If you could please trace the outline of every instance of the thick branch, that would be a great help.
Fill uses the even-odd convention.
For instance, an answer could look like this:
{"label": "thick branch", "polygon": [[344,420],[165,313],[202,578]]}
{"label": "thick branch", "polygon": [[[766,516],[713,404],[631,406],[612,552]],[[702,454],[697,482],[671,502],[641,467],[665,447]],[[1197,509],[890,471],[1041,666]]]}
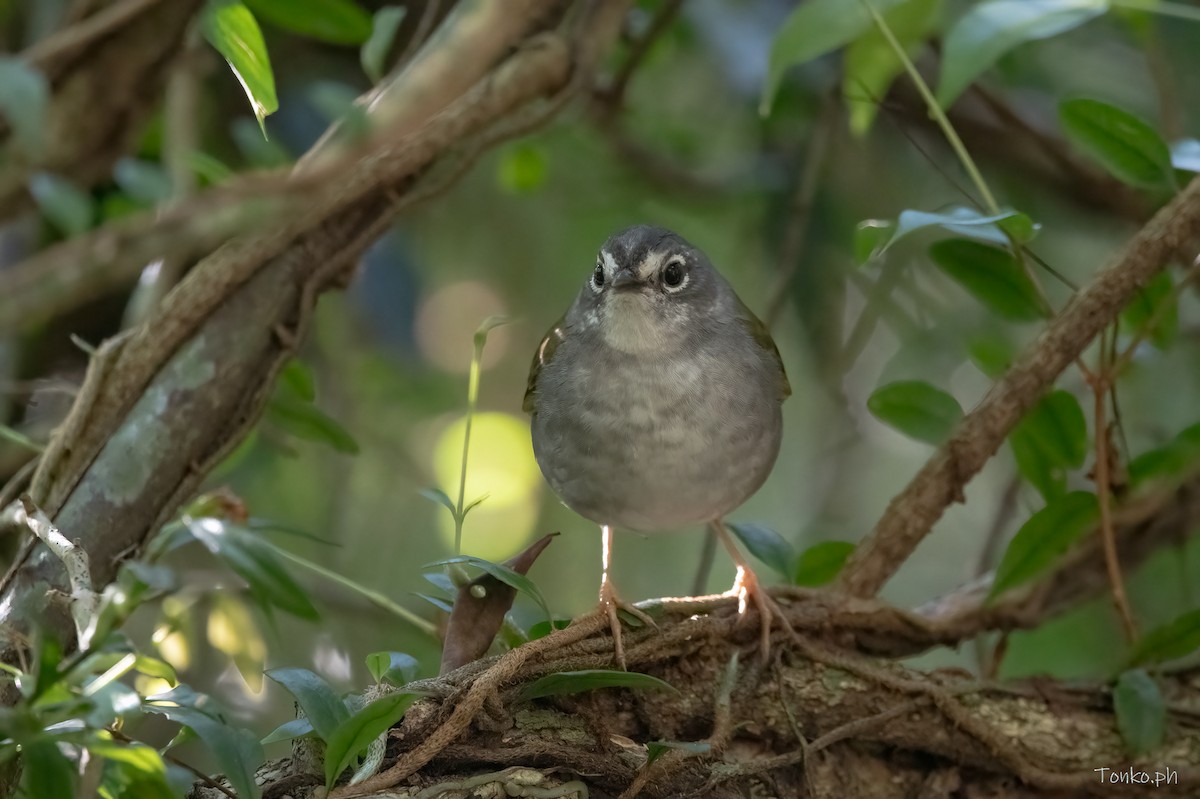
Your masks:
{"label": "thick branch", "polygon": [[838,584],[843,591],[856,596],[873,596],[901,566],[953,501],[962,501],[963,488],[996,451],[1010,431],[1067,366],[1072,363],[1146,283],[1172,261],[1186,257],[1189,262],[1200,239],[1200,178],[1194,180],[1140,230],[1107,268],[1073,298],[972,412],[963,419],[948,442],[941,447],[888,507],[881,519],[849,560]]}

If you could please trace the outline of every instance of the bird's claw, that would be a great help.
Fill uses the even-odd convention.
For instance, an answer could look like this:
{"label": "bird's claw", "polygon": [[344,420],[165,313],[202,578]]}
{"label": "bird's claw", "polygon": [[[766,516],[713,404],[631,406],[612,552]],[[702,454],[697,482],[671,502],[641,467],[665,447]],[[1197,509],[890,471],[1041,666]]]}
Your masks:
{"label": "bird's claw", "polygon": [[624,611],[650,627],[657,627],[655,621],[642,610],[618,597],[610,582],[604,581],[601,586],[600,599],[601,610],[606,613],[613,638],[615,659],[620,669],[626,670],[626,664],[619,611]]}
{"label": "bird's claw", "polygon": [[790,636],[795,637],[796,633],[780,606],[760,584],[756,574],[748,567],[739,564],[733,587],[724,595],[738,598],[739,621],[744,621],[747,617],[747,609],[751,603],[757,612],[760,626],[760,642],[759,657],[764,664],[769,661],[770,649],[770,633],[775,619],[779,620],[781,626]]}

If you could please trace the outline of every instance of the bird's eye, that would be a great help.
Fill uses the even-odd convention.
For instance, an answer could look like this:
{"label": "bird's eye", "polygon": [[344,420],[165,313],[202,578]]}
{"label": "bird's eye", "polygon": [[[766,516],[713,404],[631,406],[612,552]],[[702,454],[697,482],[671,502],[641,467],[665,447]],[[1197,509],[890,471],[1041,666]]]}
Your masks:
{"label": "bird's eye", "polygon": [[593,273],[591,282],[594,288],[598,290],[603,287],[605,280],[605,276],[603,268],[601,264],[597,263]]}
{"label": "bird's eye", "polygon": [[683,285],[686,276],[682,262],[677,259],[668,263],[663,271],[662,278],[664,285],[669,289],[678,289]]}

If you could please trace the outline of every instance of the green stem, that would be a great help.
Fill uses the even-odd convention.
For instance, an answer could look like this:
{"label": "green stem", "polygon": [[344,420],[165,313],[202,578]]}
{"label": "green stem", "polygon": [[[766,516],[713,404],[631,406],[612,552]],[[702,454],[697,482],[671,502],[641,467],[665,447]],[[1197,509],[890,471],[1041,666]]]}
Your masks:
{"label": "green stem", "polygon": [[486,336],[476,333],[472,360],[470,364],[466,416],[460,475],[455,520],[455,556],[460,555],[462,531],[465,515],[465,486],[467,474],[469,449],[474,412],[477,406],[482,354]]}
{"label": "green stem", "polygon": [[860,0],[904,67],[906,72],[917,88],[931,115],[939,127],[982,198],[986,210],[991,214],[999,213],[1000,209],[990,190],[966,148],[928,86],[880,13],[875,9],[870,0]]}
{"label": "green stem", "polygon": [[0,424],[0,439],[5,439],[15,444],[26,448],[34,452],[40,453],[44,451],[45,447],[39,444],[10,426]]}
{"label": "green stem", "polygon": [[362,596],[372,603],[409,623],[431,637],[437,638],[437,629],[434,624],[401,606],[385,595],[365,587],[344,576],[282,548],[276,548],[277,552],[294,563],[310,570]]}

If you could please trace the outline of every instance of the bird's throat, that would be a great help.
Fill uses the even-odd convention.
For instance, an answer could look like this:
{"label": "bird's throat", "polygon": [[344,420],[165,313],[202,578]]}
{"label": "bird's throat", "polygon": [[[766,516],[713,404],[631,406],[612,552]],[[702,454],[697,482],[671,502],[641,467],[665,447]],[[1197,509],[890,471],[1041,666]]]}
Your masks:
{"label": "bird's throat", "polygon": [[600,312],[600,327],[605,343],[617,350],[632,354],[664,353],[675,348],[678,338],[671,333],[677,329],[677,320],[665,319],[652,308],[648,299],[635,291],[610,294]]}

